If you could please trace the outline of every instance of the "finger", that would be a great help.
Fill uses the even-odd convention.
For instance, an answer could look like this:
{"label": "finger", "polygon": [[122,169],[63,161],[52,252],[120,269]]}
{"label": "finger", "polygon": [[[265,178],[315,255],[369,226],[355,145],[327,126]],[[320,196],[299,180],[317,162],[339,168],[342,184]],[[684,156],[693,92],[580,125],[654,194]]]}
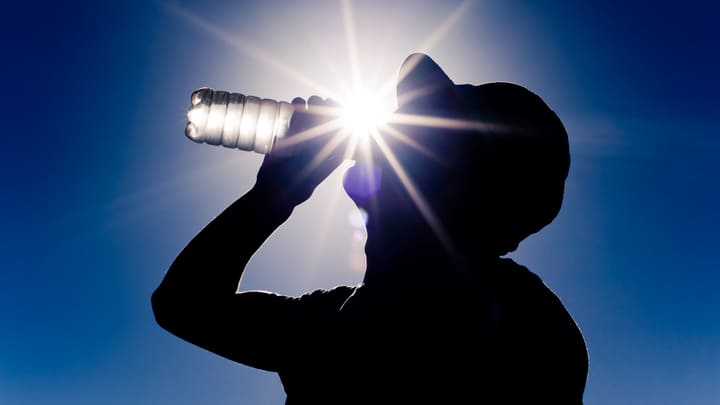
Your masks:
{"label": "finger", "polygon": [[293,99],[291,103],[295,111],[295,115],[299,119],[296,121],[305,121],[306,119],[304,115],[307,113],[307,103],[302,97],[297,97]]}
{"label": "finger", "polygon": [[324,103],[328,108],[329,114],[330,116],[335,117],[340,117],[342,114],[342,107],[340,103],[335,100],[331,98],[327,98]]}
{"label": "finger", "polygon": [[323,99],[319,96],[313,95],[308,100],[308,113],[315,115],[319,115],[322,111],[322,107],[324,103]]}
{"label": "finger", "polygon": [[294,112],[290,124],[291,129],[291,133],[297,133],[306,130],[308,126],[307,119],[307,105],[305,100],[301,97],[297,97],[292,100],[291,105],[293,106]]}
{"label": "finger", "polygon": [[[320,97],[316,95],[312,95],[308,100],[308,115],[309,127],[315,127],[321,125],[324,121],[323,114],[324,116],[324,100]],[[322,142],[319,138],[317,141]]]}
{"label": "finger", "polygon": [[329,112],[329,116],[333,118],[338,124],[338,130],[334,132],[334,136],[344,138],[345,142],[339,142],[333,153],[332,151],[333,156],[343,157],[348,146],[347,142],[350,138],[348,135],[348,131],[342,128],[342,117],[344,113],[343,105],[335,99],[327,98],[325,102]]}
{"label": "finger", "polygon": [[308,103],[309,107],[310,105],[315,106],[324,104],[323,103],[323,99],[315,94],[308,99]]}
{"label": "finger", "polygon": [[306,109],[306,102],[303,98],[299,97],[295,97],[292,101],[291,103],[296,110],[301,109]]}

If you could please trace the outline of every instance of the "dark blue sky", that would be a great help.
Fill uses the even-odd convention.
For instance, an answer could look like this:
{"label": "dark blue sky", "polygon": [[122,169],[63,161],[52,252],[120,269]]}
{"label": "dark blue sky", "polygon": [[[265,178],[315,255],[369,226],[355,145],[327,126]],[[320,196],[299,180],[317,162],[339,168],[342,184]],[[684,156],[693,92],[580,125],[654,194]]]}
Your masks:
{"label": "dark blue sky", "polygon": [[[1,24],[4,142],[0,152],[0,217],[0,403],[13,404],[175,403],[180,404],[277,404],[285,398],[276,376],[237,365],[186,344],[155,326],[148,299],[175,255],[204,224],[252,185],[260,156],[193,143],[182,136],[190,91],[204,85],[284,100],[315,93],[311,81],[338,92],[352,74],[341,1],[302,2],[126,2],[5,5]],[[720,272],[719,132],[720,56],[720,7],[711,2],[604,1],[560,2],[479,1],[468,3],[443,35],[431,35],[461,2],[403,1],[358,1],[351,4],[357,59],[365,77],[391,78],[407,53],[426,49],[456,82],[513,81],[539,93],[564,121],[570,135],[572,163],[563,210],[553,225],[525,241],[511,256],[537,273],[560,296],[583,330],[591,355],[586,404],[717,404],[720,400]],[[289,294],[360,280],[353,228],[347,219],[352,204],[340,194],[338,172],[276,233],[249,266],[243,287],[270,289]],[[289,66],[300,75],[289,74],[279,66]]]}

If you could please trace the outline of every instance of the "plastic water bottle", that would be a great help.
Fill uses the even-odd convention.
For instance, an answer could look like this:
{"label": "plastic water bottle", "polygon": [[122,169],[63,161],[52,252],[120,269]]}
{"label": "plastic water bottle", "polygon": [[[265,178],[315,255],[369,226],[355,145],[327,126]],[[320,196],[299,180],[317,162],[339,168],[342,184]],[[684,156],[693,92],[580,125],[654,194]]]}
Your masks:
{"label": "plastic water bottle", "polygon": [[292,115],[294,111],[293,106],[287,102],[261,98],[207,88],[200,88],[191,94],[191,105],[187,113],[188,121],[185,130],[186,136],[196,142],[241,149],[266,154],[271,152],[275,141],[287,135]]}

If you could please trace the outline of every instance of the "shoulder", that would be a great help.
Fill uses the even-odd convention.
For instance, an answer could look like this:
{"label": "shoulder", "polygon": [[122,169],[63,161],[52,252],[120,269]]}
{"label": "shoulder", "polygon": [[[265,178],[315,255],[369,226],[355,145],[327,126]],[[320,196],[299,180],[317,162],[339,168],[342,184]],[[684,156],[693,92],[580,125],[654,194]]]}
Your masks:
{"label": "shoulder", "polygon": [[526,268],[508,259],[502,264],[505,275],[506,301],[507,308],[516,317],[522,320],[521,324],[537,331],[551,332],[570,340],[577,341],[578,345],[585,345],[579,327],[558,295],[549,288],[538,275],[534,274]]}
{"label": "shoulder", "polygon": [[[510,327],[512,336],[516,336],[520,340],[515,347],[517,352],[535,372],[536,381],[543,382],[537,386],[546,391],[560,393],[564,396],[570,395],[581,400],[588,371],[588,353],[584,338],[577,324],[559,297],[536,275],[523,266],[508,260],[506,266],[510,294],[513,298],[508,305],[513,314],[514,321]],[[556,381],[563,381],[564,386],[556,386]]]}
{"label": "shoulder", "polygon": [[325,308],[329,310],[339,310],[340,308],[350,296],[354,293],[357,288],[356,286],[349,286],[343,285],[328,289],[320,289],[309,292],[297,298],[298,302],[301,306],[320,309]]}

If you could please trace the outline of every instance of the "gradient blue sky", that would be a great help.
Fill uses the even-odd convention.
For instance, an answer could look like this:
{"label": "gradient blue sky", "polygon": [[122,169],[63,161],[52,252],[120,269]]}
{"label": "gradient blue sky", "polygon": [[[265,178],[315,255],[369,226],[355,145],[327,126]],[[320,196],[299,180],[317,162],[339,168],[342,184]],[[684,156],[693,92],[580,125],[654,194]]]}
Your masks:
{"label": "gradient blue sky", "polygon": [[[353,78],[345,12],[340,1],[265,2],[71,2],[2,6],[3,143],[0,156],[0,404],[279,404],[285,399],[278,377],[220,359],[175,338],[154,324],[148,298],[176,254],[205,223],[252,185],[260,155],[191,143],[182,136],[190,91],[203,85],[285,100],[318,92],[312,82],[337,92]],[[512,257],[540,275],[565,303],[584,331],[590,353],[590,374],[585,398],[587,404],[720,404],[720,258],[719,130],[720,56],[720,7],[713,2],[603,1],[563,2],[476,1],[468,2],[400,1],[356,1],[350,4],[358,67],[366,80],[392,78],[406,54],[426,49],[456,82],[512,81],[539,93],[564,121],[570,135],[572,165],[562,212],[552,225],[523,243]],[[290,294],[360,280],[362,260],[348,216],[353,206],[339,191],[339,171],[277,232],[250,264],[242,287],[268,289]],[[461,6],[456,19],[445,19]],[[287,65],[300,75],[288,74]]]}

